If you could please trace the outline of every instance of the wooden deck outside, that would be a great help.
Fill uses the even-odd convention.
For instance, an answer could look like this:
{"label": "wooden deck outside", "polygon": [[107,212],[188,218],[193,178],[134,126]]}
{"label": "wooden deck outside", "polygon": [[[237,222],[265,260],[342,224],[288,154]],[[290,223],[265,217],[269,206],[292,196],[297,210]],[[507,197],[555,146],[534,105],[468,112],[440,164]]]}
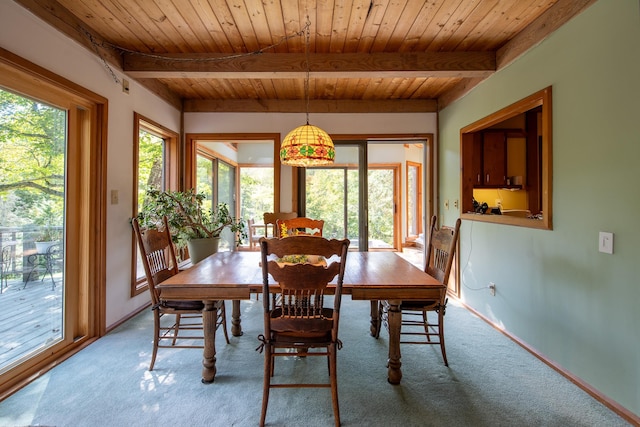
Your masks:
{"label": "wooden deck outside", "polygon": [[36,277],[25,286],[19,275],[14,279],[9,279],[8,284],[0,295],[0,372],[62,337],[63,325],[63,282],[61,272],[53,275],[56,287],[52,290],[52,281],[50,275]]}

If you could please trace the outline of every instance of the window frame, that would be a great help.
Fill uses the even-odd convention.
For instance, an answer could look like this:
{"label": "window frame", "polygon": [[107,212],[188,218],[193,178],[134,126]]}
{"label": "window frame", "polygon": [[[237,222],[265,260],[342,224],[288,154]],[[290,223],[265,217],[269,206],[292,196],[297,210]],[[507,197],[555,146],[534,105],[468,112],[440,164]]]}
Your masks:
{"label": "window frame", "polygon": [[[257,141],[270,141],[273,145],[273,149],[274,197],[274,206],[278,211],[280,207],[281,167],[279,153],[281,139],[279,133],[187,133],[185,136],[185,177],[184,185],[187,189],[195,187],[196,179],[196,155],[203,149],[199,145],[199,141],[227,142],[240,143],[246,142],[249,143]],[[236,167],[238,187],[240,185],[239,171],[238,162],[232,162]],[[226,162],[230,162],[224,156],[219,158]],[[238,215],[241,211],[239,204],[236,209]],[[240,202],[239,192],[238,191],[236,203]]]}
{"label": "window frame", "polygon": [[[541,229],[552,230],[552,87],[550,86],[533,94],[471,124],[462,128],[460,132],[460,172],[461,218],[467,220],[518,226]],[[472,134],[480,132],[490,127],[536,108],[541,108],[540,120],[541,152],[539,161],[541,185],[540,187],[541,209],[543,216],[541,220],[525,218],[507,215],[484,215],[474,213],[469,195],[473,193],[473,186],[465,182],[465,167],[471,167],[469,159],[469,152],[465,152],[465,146],[469,150],[468,142]]]}
{"label": "window frame", "polygon": [[[412,241],[418,238],[419,234],[423,231],[422,199],[423,195],[422,180],[422,165],[423,164],[411,161],[405,161],[405,185],[406,194],[405,198],[406,214],[406,241]],[[414,220],[416,223],[416,229],[417,233],[414,235],[409,233],[410,226],[411,214],[409,207],[409,199],[416,199],[413,201],[415,209]],[[414,198],[409,187],[409,179],[412,169],[416,169],[416,193]]]}
{"label": "window frame", "polygon": [[[158,137],[164,140],[163,155],[163,167],[164,185],[165,189],[178,190],[179,186],[179,134],[134,111],[133,120],[133,180],[132,218],[136,217],[138,213],[138,187],[139,173],[138,169],[139,161],[139,134],[141,129],[153,134]],[[138,247],[134,231],[132,228],[131,233],[132,242],[131,273],[131,283],[130,296],[133,297],[146,291],[148,287],[146,278],[143,274],[139,276],[137,267]]]}

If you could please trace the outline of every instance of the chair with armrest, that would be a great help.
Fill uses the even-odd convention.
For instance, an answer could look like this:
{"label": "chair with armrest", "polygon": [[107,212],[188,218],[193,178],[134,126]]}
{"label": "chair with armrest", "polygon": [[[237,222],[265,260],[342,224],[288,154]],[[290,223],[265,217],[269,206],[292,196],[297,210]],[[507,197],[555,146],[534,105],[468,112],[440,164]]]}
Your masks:
{"label": "chair with armrest", "polygon": [[[423,344],[440,345],[444,364],[448,366],[445,347],[444,324],[444,317],[448,300],[444,291],[440,299],[432,300],[404,300],[401,305],[402,316],[401,343],[408,344]],[[434,215],[431,219],[428,236],[425,272],[447,285],[455,253],[461,220],[458,218],[453,228],[447,227],[436,228],[437,217]],[[388,305],[386,301],[380,301],[380,318],[386,324]],[[417,340],[417,336],[424,336],[423,340]],[[437,314],[429,316],[430,311]],[[402,336],[408,337],[403,341]]]}
{"label": "chair with armrest", "polygon": [[278,219],[276,222],[276,228],[275,235],[278,237],[284,237],[283,232],[285,229],[287,236],[298,235],[308,235],[322,237],[324,221],[305,217],[297,217],[292,219]]}
{"label": "chair with armrest", "polygon": [[[205,304],[201,301],[173,301],[160,298],[160,293],[156,286],[179,272],[174,248],[169,229],[167,218],[163,217],[163,230],[155,229],[141,229],[137,218],[132,219],[132,223],[138,244],[151,297],[152,308],[154,319],[154,332],[153,351],[149,371],[153,370],[158,348],[204,348],[204,337],[202,319],[202,311]],[[219,301],[217,306],[218,314],[216,328],[222,326],[226,341],[229,342],[226,324],[226,315],[224,301]],[[175,315],[175,322],[169,326],[160,320],[166,315]]]}
{"label": "chair with armrest", "polygon": [[[264,335],[259,336],[261,343],[259,349],[264,351],[264,377],[262,406],[260,426],[265,424],[270,389],[288,387],[326,387],[331,389],[335,425],[340,426],[337,383],[337,351],[342,345],[338,338],[339,317],[344,273],[349,240],[331,240],[308,236],[295,236],[285,239],[260,239],[263,281]],[[329,369],[329,382],[313,383],[292,383],[283,378],[274,384],[275,371],[274,367],[275,357],[282,356],[292,359],[292,349],[300,356],[327,356]],[[327,288],[327,284],[337,277],[335,288]],[[333,297],[324,298],[333,292]]]}
{"label": "chair with armrest", "polygon": [[[279,219],[283,220],[288,219],[292,219],[298,217],[297,212],[265,212],[263,215],[263,221],[265,225],[265,237],[278,237],[278,233],[276,225],[277,220]],[[269,224],[272,229],[272,235],[268,234]]]}

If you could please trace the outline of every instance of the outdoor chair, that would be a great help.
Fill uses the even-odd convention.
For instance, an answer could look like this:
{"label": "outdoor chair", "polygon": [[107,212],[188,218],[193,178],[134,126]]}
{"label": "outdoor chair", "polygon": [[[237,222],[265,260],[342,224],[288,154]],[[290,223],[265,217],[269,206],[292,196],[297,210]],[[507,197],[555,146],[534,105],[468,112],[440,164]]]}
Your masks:
{"label": "outdoor chair", "polygon": [[[249,250],[259,249],[259,242],[260,238],[266,236],[267,230],[266,225],[256,224],[254,218],[252,218],[247,221],[248,228],[249,246]],[[261,233],[258,231],[263,228],[264,226],[264,231]]]}
{"label": "outdoor chair", "polygon": [[[337,351],[343,345],[338,338],[339,317],[344,273],[349,240],[331,240],[308,236],[295,236],[285,239],[260,239],[263,282],[264,334],[259,336],[261,343],[259,350],[264,352],[264,373],[263,394],[260,427],[265,425],[270,389],[274,388],[295,387],[325,387],[331,389],[335,425],[340,426],[337,380]],[[323,356],[328,358],[329,381],[318,383],[293,383],[284,378],[275,382],[275,357],[284,357],[294,363],[298,357]],[[337,276],[335,287],[326,287]]]}
{"label": "outdoor chair", "polygon": [[56,285],[54,277],[54,273],[59,272],[64,272],[63,263],[64,257],[63,246],[61,242],[48,245],[45,253],[32,253],[27,258],[31,268],[24,282],[23,290],[25,289],[30,281],[34,278],[37,278],[41,273],[41,282],[48,274],[52,282],[52,290],[54,290]]}
{"label": "outdoor chair", "polygon": [[[445,347],[444,324],[444,317],[448,300],[444,291],[440,299],[428,300],[404,300],[401,304],[402,317],[401,344],[421,344],[440,345],[441,352],[445,366],[448,366]],[[425,272],[447,285],[455,253],[461,220],[458,218],[453,228],[446,227],[436,228],[437,217],[434,215],[431,219],[427,245]],[[379,318],[388,327],[388,304],[385,300],[379,303]],[[418,340],[421,335],[423,339]]]}
{"label": "outdoor chair", "polygon": [[2,250],[0,256],[0,295],[4,290],[4,288],[8,286],[8,277],[12,269],[14,261],[15,247],[15,243],[13,243],[2,246]]}
{"label": "outdoor chair", "polygon": [[[204,348],[204,336],[202,320],[202,311],[205,304],[201,301],[176,301],[161,299],[159,290],[155,286],[178,273],[178,266],[168,224],[167,218],[163,217],[163,230],[153,229],[142,230],[136,217],[132,222],[138,244],[151,297],[152,308],[154,319],[154,334],[153,351],[149,371],[153,370],[158,348]],[[225,302],[220,300],[217,307],[218,313],[216,328],[222,326],[226,342],[229,343],[226,321]],[[166,315],[175,315],[175,320],[170,326],[161,320]]]}

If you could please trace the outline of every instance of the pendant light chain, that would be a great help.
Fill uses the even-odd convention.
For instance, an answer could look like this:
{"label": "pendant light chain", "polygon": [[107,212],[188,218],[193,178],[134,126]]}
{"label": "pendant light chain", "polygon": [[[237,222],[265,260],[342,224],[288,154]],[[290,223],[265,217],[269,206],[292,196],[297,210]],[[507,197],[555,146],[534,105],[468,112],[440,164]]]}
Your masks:
{"label": "pendant light chain", "polygon": [[304,93],[306,106],[305,110],[306,116],[306,124],[298,127],[289,132],[283,140],[280,149],[280,157],[282,164],[298,167],[309,167],[326,165],[330,165],[334,163],[335,155],[335,148],[330,136],[323,130],[315,126],[309,124],[310,94],[310,35],[311,21],[307,13],[307,21],[301,32],[300,36],[305,35],[305,66]]}
{"label": "pendant light chain", "polygon": [[305,54],[306,72],[304,84],[304,89],[306,100],[306,124],[309,125],[309,116],[310,94],[309,96],[310,74],[309,49],[310,43],[310,27],[311,23],[308,14],[307,19],[305,27]]}

